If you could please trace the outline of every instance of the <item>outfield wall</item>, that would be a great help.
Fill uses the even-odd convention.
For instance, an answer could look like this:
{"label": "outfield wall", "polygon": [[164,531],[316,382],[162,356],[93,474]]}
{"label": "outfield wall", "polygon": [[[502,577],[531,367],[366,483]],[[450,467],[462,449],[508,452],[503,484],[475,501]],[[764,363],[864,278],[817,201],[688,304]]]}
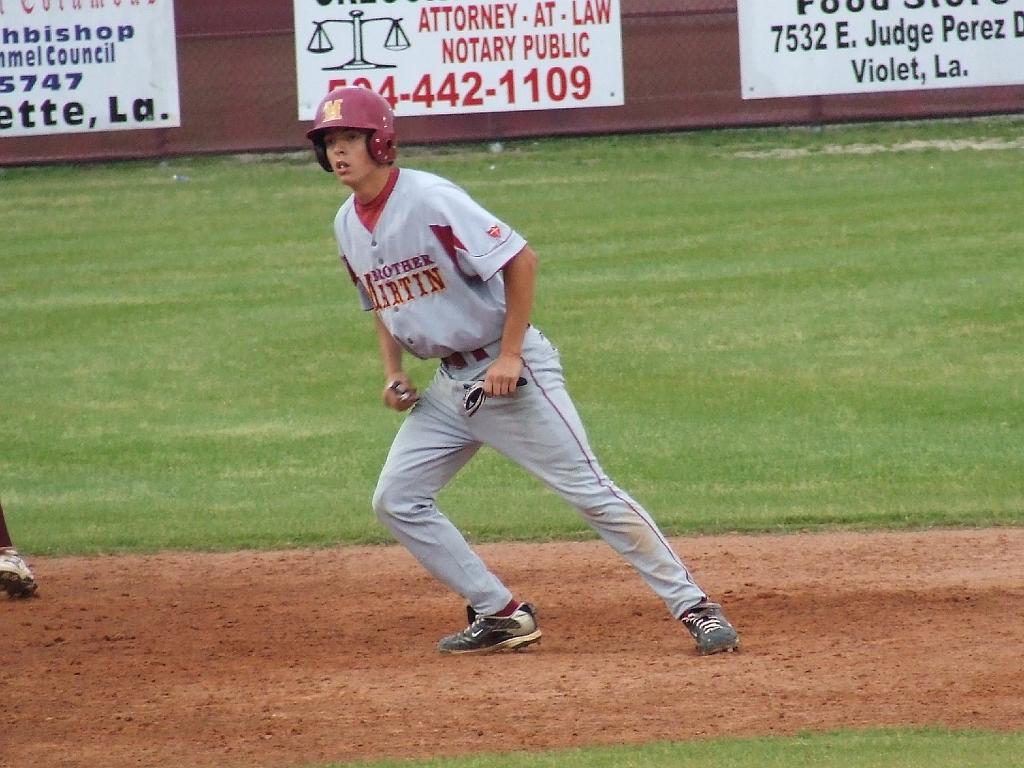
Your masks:
{"label": "outfield wall", "polygon": [[[1024,112],[1024,86],[992,87],[743,101],[740,96],[740,81],[736,0],[621,0],[626,103],[623,107],[403,118],[399,124],[403,143],[431,143],[538,136],[790,124],[817,124],[868,120],[962,116]],[[180,128],[0,138],[0,166],[50,162],[154,157],[225,152],[290,150],[305,147],[304,124],[297,119],[293,6],[285,0],[253,0],[210,3],[206,0],[175,0],[182,124]]]}

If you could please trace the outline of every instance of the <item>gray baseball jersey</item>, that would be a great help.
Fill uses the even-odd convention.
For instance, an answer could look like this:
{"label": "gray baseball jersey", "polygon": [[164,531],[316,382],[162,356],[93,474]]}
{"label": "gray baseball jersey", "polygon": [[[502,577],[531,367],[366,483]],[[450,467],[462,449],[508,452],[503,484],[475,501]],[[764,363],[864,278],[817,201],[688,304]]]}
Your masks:
{"label": "gray baseball jersey", "polygon": [[527,244],[524,239],[473,201],[463,190],[437,175],[402,168],[373,233],[369,232],[357,217],[353,197],[340,208],[334,224],[340,248],[358,286],[364,309],[375,311],[400,345],[418,358],[442,358],[455,353],[477,349],[502,337],[505,309],[504,284],[499,270]]}
{"label": "gray baseball jersey", "polygon": [[[428,173],[402,168],[371,233],[361,221],[350,198],[340,209],[334,223],[339,246],[365,310],[374,311],[401,346],[419,358],[442,358],[441,365],[417,404],[409,411],[394,440],[373,496],[373,507],[382,522],[431,574],[465,598],[479,614],[494,614],[509,604],[513,594],[486,566],[436,504],[437,493],[486,444],[523,466],[577,509],[587,523],[638,571],[675,617],[705,597],[645,509],[607,477],[595,457],[565,383],[558,351],[536,327],[529,327],[523,345],[523,376],[528,382],[509,397],[491,397],[472,415],[463,405],[467,387],[482,378],[498,354],[506,309],[501,269],[526,246],[526,241],[449,181]],[[516,510],[500,508],[500,496],[494,514],[514,514]]]}

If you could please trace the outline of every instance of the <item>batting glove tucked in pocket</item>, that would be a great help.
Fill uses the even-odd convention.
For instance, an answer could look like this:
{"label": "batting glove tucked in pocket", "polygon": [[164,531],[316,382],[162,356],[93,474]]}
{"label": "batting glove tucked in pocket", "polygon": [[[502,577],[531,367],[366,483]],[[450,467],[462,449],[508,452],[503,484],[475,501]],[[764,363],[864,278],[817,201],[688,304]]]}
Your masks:
{"label": "batting glove tucked in pocket", "polygon": [[[479,410],[486,398],[483,381],[478,381],[465,385],[466,391],[463,401],[464,408],[468,417],[472,416]],[[521,387],[527,384],[527,380],[520,376],[517,382],[517,387]]]}

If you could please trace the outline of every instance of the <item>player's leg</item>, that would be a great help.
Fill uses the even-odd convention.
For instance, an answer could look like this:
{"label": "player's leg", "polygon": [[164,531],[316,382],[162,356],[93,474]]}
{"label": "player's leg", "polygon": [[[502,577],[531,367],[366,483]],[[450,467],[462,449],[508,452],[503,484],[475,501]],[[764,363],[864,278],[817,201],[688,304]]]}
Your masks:
{"label": "player's leg", "polygon": [[558,373],[537,366],[530,369],[527,376],[534,388],[529,394],[525,391],[503,403],[495,399],[494,406],[476,426],[476,434],[498,450],[519,463],[568,501],[610,546],[632,565],[655,593],[662,598],[672,615],[681,620],[694,639],[701,654],[711,654],[736,649],[739,637],[723,614],[720,606],[709,601],[647,511],[632,497],[614,484],[601,468],[591,450],[580,420]]}
{"label": "player's leg", "polygon": [[512,594],[475,553],[455,526],[437,507],[436,497],[441,488],[472,458],[481,445],[463,428],[464,417],[455,409],[449,391],[456,385],[439,373],[415,408],[409,412],[393,442],[373,496],[373,507],[380,520],[434,577],[465,598],[477,614],[486,615],[500,613],[512,600]]}
{"label": "player's leg", "polygon": [[37,585],[34,576],[28,565],[20,555],[15,548],[8,530],[2,506],[0,504],[0,592],[6,591],[10,597],[29,597],[37,591]]}
{"label": "player's leg", "polygon": [[454,654],[481,653],[517,648],[537,642],[541,636],[533,606],[513,599],[511,593],[470,547],[462,535],[436,505],[436,494],[476,452],[480,444],[467,433],[459,410],[461,386],[439,373],[434,382],[407,417],[393,443],[374,494],[373,505],[380,520],[432,575],[468,601],[469,627],[440,639],[438,651]]}
{"label": "player's leg", "polygon": [[525,374],[529,384],[511,398],[491,398],[472,420],[474,435],[520,464],[568,501],[612,548],[632,565],[677,618],[705,605],[707,597],[668,542],[649,513],[606,475],[592,451],[584,428],[566,388],[558,352],[543,337],[531,330],[524,346]]}
{"label": "player's leg", "polygon": [[[633,566],[676,617],[706,596],[671,547],[646,509],[607,476],[591,450],[581,423],[564,388],[545,385],[539,377],[527,386],[536,386],[529,396],[534,403],[530,409],[505,409],[497,402],[489,415],[500,410],[506,418],[493,419],[477,433],[496,449],[524,467],[576,508],[587,523],[617,552]],[[492,406],[489,399],[484,407]]]}

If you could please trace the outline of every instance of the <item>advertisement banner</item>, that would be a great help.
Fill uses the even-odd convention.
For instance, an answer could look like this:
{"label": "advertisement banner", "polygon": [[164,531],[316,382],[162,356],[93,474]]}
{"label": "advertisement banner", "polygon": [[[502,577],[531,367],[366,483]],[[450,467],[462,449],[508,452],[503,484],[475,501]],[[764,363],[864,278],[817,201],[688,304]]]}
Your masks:
{"label": "advertisement banner", "polygon": [[82,0],[0,0],[0,137],[179,127],[180,118],[173,0],[108,0],[104,4]]}
{"label": "advertisement banner", "polygon": [[368,87],[386,97],[400,116],[619,106],[624,103],[619,0],[531,0],[527,2],[467,2],[463,0],[383,0],[355,3],[338,0],[294,0],[299,120],[310,120],[321,97],[335,86],[352,85]]}
{"label": "advertisement banner", "polygon": [[746,99],[1024,84],[1024,0],[738,0],[742,96]]}

